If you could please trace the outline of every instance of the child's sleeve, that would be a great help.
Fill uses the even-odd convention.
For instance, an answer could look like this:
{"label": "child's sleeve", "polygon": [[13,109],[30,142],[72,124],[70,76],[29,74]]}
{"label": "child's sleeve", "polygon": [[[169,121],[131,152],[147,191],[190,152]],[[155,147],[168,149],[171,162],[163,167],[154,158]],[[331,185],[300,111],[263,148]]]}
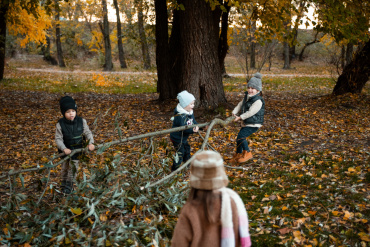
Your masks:
{"label": "child's sleeve", "polygon": [[241,108],[243,101],[240,101],[237,106],[233,109],[232,114],[236,115],[241,109]]}
{"label": "child's sleeve", "polygon": [[83,135],[86,137],[88,144],[93,144],[94,142],[93,135],[87,124],[87,122],[84,118],[83,120]]}
{"label": "child's sleeve", "polygon": [[257,113],[261,109],[263,104],[261,100],[258,100],[254,102],[251,106],[248,111],[240,115],[241,119],[244,120],[250,117],[251,117]]}
{"label": "child's sleeve", "polygon": [[63,138],[63,136],[60,124],[59,125],[59,121],[56,126],[55,139],[55,140],[57,147],[60,151],[62,151],[67,148],[64,143]]}
{"label": "child's sleeve", "polygon": [[193,231],[190,220],[187,216],[187,213],[183,212],[180,215],[175,227],[172,239],[171,244],[172,247],[187,247],[191,245],[191,243],[193,236],[192,231],[193,233]]}

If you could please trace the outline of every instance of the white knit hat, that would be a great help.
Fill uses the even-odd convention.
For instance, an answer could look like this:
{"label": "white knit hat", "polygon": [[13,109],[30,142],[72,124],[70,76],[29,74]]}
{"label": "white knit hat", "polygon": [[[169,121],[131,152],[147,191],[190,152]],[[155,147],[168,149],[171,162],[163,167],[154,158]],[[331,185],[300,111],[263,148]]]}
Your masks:
{"label": "white knit hat", "polygon": [[190,93],[185,90],[181,92],[177,95],[177,99],[178,99],[181,106],[181,107],[185,108],[187,106],[193,101],[195,100],[195,97]]}
{"label": "white knit hat", "polygon": [[225,172],[222,156],[218,153],[213,151],[207,150],[208,151],[203,151],[196,154],[191,164],[190,186],[197,189],[209,190],[213,190],[222,188],[228,185],[228,178]]}
{"label": "white knit hat", "polygon": [[257,72],[253,76],[249,81],[247,85],[247,87],[250,87],[255,89],[259,91],[262,91],[262,74],[261,74]]}

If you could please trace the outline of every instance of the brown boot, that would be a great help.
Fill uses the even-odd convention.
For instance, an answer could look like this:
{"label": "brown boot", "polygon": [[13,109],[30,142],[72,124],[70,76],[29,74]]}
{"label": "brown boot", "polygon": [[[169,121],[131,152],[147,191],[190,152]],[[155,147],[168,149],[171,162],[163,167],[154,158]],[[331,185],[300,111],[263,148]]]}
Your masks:
{"label": "brown boot", "polygon": [[245,149],[242,153],[241,157],[238,159],[238,163],[244,163],[253,157],[251,152],[246,151]]}
{"label": "brown boot", "polygon": [[229,161],[230,164],[236,164],[237,163],[239,158],[241,158],[242,153],[235,153],[231,159]]}

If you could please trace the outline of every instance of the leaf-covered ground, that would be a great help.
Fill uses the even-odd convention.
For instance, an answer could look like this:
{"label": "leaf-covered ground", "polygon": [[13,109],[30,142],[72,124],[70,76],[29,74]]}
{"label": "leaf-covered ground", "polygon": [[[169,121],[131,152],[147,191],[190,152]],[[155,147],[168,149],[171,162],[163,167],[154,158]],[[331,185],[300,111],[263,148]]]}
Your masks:
{"label": "leaf-covered ground", "polygon": [[[369,192],[370,174],[370,135],[370,98],[367,87],[364,94],[333,97],[329,95],[333,83],[328,79],[310,78],[285,78],[283,83],[275,78],[264,77],[264,96],[266,103],[265,125],[249,139],[254,158],[243,166],[244,170],[228,169],[230,186],[240,194],[248,208],[253,245],[258,246],[290,245],[301,246],[368,246],[370,242],[370,196]],[[165,220],[161,221],[149,213],[151,205],[134,198],[114,211],[112,204],[102,205],[100,215],[87,214],[92,210],[71,197],[55,199],[54,190],[48,189],[42,198],[45,182],[39,178],[46,177],[47,173],[23,173],[11,187],[7,178],[0,181],[1,218],[0,241],[4,243],[32,243],[34,237],[48,237],[44,230],[25,223],[26,209],[30,201],[41,198],[41,205],[49,210],[62,201],[67,218],[58,224],[70,231],[62,236],[51,231],[49,239],[52,243],[63,245],[79,244],[73,241],[85,234],[93,238],[94,231],[88,228],[99,218],[103,222],[134,224],[134,219],[147,223],[160,222],[165,225],[161,234],[169,239],[178,211],[165,215],[170,211],[171,203],[166,210],[157,208]],[[62,94],[46,92],[42,89],[21,91],[12,88],[17,81],[10,81],[0,88],[0,152],[1,176],[13,169],[23,169],[44,165],[56,151],[54,143],[55,124],[61,116],[58,101]],[[94,134],[96,143],[100,144],[121,138],[171,128],[169,120],[177,101],[157,102],[157,93],[125,94],[107,94],[75,92],[71,94],[79,104],[78,114],[86,118]],[[93,153],[89,162],[110,168],[117,154],[123,157],[122,168],[139,169],[143,167],[163,167],[163,173],[151,171],[150,181],[136,180],[134,191],[148,182],[154,182],[170,172],[170,158],[173,151],[167,135],[155,138],[157,145],[149,159],[137,155],[149,146],[149,139],[129,143],[109,148],[111,156],[103,156]],[[201,123],[209,121],[216,117],[224,119],[229,116],[232,109],[243,96],[241,92],[244,85],[233,77],[224,82],[229,105],[221,107],[214,112],[195,109],[196,120]],[[231,124],[225,127],[217,127],[212,130],[209,144],[222,154],[225,160],[230,159],[235,149],[235,139],[239,129],[238,124]],[[126,237],[125,245],[136,245],[163,243],[154,236]],[[203,141],[199,135],[193,135],[190,140],[194,153]],[[97,235],[99,245],[115,244],[108,236]],[[53,185],[58,185],[59,168],[51,170],[50,177]],[[14,191],[29,197],[16,198],[14,206],[8,203]],[[180,182],[187,179],[188,171],[178,178]],[[32,211],[35,216],[46,217],[40,212]],[[23,233],[22,237],[12,236],[12,232]],[[8,212],[17,212],[11,220]],[[104,181],[113,188],[117,184]],[[80,226],[78,234],[72,231]],[[56,218],[47,223],[54,225]],[[180,190],[188,188],[180,185]]]}

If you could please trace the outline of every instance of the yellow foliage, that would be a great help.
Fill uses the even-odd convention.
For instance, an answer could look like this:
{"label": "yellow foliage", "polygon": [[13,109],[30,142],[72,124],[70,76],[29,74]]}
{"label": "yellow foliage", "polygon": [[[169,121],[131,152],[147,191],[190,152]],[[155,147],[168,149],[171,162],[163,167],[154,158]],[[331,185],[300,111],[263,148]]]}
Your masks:
{"label": "yellow foliage", "polygon": [[15,2],[10,4],[9,8],[7,21],[8,23],[8,29],[10,33],[16,36],[18,33],[25,36],[19,40],[21,46],[24,47],[28,43],[33,41],[36,42],[46,43],[46,30],[51,27],[51,18],[47,15],[45,10],[40,5],[36,10],[38,17],[37,19],[32,13],[28,13],[26,10],[21,8],[20,1],[16,0]]}

